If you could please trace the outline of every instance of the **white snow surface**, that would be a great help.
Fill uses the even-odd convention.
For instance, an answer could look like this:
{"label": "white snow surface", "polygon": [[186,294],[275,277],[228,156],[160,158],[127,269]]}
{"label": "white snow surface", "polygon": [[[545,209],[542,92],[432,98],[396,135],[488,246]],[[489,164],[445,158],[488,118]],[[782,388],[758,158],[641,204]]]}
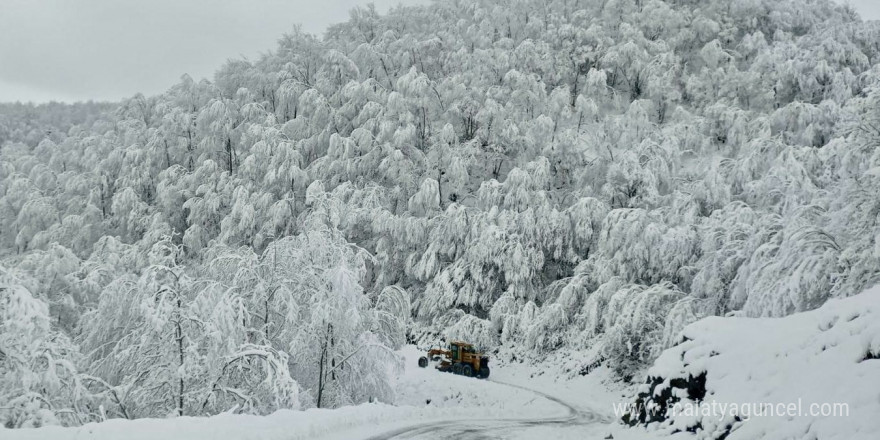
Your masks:
{"label": "white snow surface", "polygon": [[[707,372],[705,405],[716,401],[720,405],[760,403],[795,405],[797,409],[785,409],[784,415],[750,417],[745,421],[734,423],[734,414],[725,417],[682,415],[673,418],[670,425],[662,429],[670,432],[692,424],[698,418],[704,429],[696,438],[714,438],[733,422],[734,428],[727,440],[827,439],[880,439],[880,359],[870,359],[867,353],[880,354],[880,286],[876,286],[858,295],[843,299],[832,299],[818,309],[781,318],[707,318],[686,327],[682,334],[691,340],[663,352],[648,374],[669,379]],[[848,415],[822,416],[823,404],[847,405]],[[819,416],[813,415],[810,406],[818,405]],[[825,407],[831,413],[834,407]]]}

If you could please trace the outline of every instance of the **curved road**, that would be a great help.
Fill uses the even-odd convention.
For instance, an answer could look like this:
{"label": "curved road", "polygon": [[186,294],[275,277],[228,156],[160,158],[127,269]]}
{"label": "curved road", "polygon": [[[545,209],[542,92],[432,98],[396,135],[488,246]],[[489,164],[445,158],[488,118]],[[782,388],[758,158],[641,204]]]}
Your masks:
{"label": "curved road", "polygon": [[562,406],[567,410],[567,414],[558,417],[542,418],[510,418],[488,419],[453,419],[416,424],[387,432],[369,438],[366,440],[392,440],[428,438],[435,440],[440,439],[453,438],[457,440],[495,439],[505,432],[537,426],[573,426],[604,421],[600,415],[591,411],[583,411],[560,399],[542,392],[516,385],[500,382],[493,382],[500,385],[522,389],[543,397]]}

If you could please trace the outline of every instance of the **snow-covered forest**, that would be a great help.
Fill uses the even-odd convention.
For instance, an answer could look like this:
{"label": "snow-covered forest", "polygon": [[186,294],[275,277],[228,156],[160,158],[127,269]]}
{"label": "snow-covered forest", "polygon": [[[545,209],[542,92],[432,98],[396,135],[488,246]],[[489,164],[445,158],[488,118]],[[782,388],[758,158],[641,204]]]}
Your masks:
{"label": "snow-covered forest", "polygon": [[0,147],[8,142],[23,143],[33,146],[38,144],[45,139],[50,139],[54,142],[59,142],[70,134],[70,129],[76,125],[81,130],[106,131],[109,127],[100,128],[94,125],[99,122],[110,122],[102,116],[116,108],[117,104],[94,102],[82,102],[70,104],[52,102],[40,105],[17,103],[8,103],[0,102]]}
{"label": "snow-covered forest", "polygon": [[211,83],[184,77],[160,96],[137,95],[117,105],[0,105],[0,403],[0,424],[11,428],[173,415],[266,414],[282,408],[331,407],[390,399],[389,378],[403,363],[396,351],[410,338],[435,335],[467,339],[488,350],[512,348],[534,359],[559,350],[583,351],[580,367],[609,366],[621,380],[630,380],[676,342],[683,327],[707,316],[777,317],[817,308],[830,298],[852,296],[880,280],[880,26],[829,0],[439,0],[427,6],[399,7],[382,16],[370,7],[352,10],[350,21],[331,27],[323,38],[297,31],[281,37],[276,48],[255,60],[234,59],[220,67]]}

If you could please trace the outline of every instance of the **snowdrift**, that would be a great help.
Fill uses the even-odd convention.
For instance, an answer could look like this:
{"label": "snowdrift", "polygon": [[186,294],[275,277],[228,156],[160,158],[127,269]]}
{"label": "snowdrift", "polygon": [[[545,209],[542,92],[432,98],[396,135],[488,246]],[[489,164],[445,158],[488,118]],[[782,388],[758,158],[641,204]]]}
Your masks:
{"label": "snowdrift", "polygon": [[266,416],[235,414],[222,414],[210,417],[181,417],[168,419],[148,418],[134,420],[114,419],[99,423],[91,423],[78,427],[45,427],[33,429],[0,430],[0,438],[7,440],[59,440],[72,439],[109,440],[121,439],[136,440],[173,439],[178,440],[231,440],[235,439],[294,440],[319,438],[330,433],[362,426],[373,426],[395,420],[414,420],[444,416],[464,416],[453,412],[438,414],[437,410],[425,407],[398,407],[382,404],[365,404],[337,409],[311,409],[303,411],[281,410]]}
{"label": "snowdrift", "polygon": [[683,332],[684,342],[663,352],[648,373],[648,381],[637,404],[641,405],[641,414],[632,414],[633,421],[647,424],[649,429],[671,433],[685,431],[697,432],[697,438],[737,440],[818,439],[876,439],[880,433],[880,345],[880,285],[850,298],[831,300],[818,309],[781,318],[707,318],[686,327]]}

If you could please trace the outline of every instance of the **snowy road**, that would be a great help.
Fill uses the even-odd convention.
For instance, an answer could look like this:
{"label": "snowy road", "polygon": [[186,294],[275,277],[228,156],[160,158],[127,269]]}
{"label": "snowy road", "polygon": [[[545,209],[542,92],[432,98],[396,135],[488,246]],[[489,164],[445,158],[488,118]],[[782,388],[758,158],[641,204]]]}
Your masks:
{"label": "snowy road", "polygon": [[551,417],[464,419],[454,419],[415,424],[368,437],[367,440],[435,439],[466,439],[470,440],[508,438],[529,438],[528,431],[535,428],[562,427],[569,428],[603,421],[603,417],[591,411],[579,409],[571,404],[549,394],[513,384],[498,382],[492,382],[500,387],[511,387],[526,391],[546,399],[564,408],[567,414],[561,416]]}

